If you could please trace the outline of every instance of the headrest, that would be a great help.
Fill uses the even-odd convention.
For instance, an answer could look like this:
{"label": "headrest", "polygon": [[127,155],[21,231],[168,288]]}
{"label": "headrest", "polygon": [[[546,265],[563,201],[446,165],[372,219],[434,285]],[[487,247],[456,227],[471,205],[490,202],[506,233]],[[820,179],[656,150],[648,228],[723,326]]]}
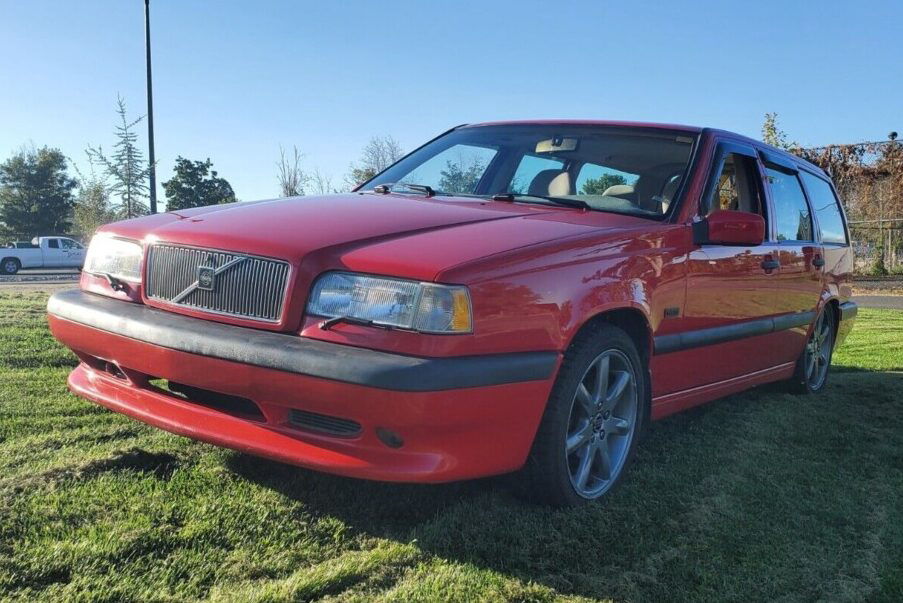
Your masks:
{"label": "headrest", "polygon": [[613,196],[620,197],[633,194],[635,189],[630,185],[619,184],[608,187],[603,193],[602,192],[603,196]]}
{"label": "headrest", "polygon": [[534,177],[529,186],[527,194],[546,196],[555,196],[557,197],[571,195],[570,176],[566,170],[549,169],[541,171]]}

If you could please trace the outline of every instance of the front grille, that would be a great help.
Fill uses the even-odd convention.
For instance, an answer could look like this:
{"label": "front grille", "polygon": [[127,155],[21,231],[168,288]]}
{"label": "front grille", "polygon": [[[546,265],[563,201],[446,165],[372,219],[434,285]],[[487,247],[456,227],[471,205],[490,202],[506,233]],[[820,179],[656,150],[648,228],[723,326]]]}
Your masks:
{"label": "front grille", "polygon": [[148,249],[145,287],[147,298],[213,313],[267,322],[277,322],[281,319],[290,265],[283,261],[229,252],[156,243]]}
{"label": "front grille", "polygon": [[289,424],[306,429],[341,437],[352,437],[358,435],[361,430],[361,425],[355,421],[307,411],[295,409],[290,409]]}

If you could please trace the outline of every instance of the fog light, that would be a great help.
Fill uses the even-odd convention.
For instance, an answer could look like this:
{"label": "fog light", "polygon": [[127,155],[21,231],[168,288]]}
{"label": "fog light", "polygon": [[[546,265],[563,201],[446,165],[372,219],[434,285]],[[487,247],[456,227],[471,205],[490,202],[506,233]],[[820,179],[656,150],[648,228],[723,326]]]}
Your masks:
{"label": "fog light", "polygon": [[386,428],[378,427],[376,430],[376,434],[382,443],[391,448],[400,448],[404,443],[403,439],[396,433]]}

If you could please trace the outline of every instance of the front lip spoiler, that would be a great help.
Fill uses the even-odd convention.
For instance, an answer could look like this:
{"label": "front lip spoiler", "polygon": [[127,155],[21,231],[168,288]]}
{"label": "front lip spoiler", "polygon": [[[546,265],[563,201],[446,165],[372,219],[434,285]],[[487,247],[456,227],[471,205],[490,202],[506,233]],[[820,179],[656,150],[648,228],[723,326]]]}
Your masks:
{"label": "front lip spoiler", "polygon": [[294,335],[234,326],[179,315],[137,304],[72,289],[58,292],[49,298],[47,310],[54,317],[168,349],[298,374],[381,389],[412,392],[438,391],[549,379],[554,371],[559,355],[554,351],[524,352],[501,354],[431,358],[415,357],[315,340]]}

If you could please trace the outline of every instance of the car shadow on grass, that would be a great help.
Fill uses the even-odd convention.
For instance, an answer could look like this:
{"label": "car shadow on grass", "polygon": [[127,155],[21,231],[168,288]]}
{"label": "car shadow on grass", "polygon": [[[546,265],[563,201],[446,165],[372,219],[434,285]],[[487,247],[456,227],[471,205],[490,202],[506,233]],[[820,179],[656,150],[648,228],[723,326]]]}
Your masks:
{"label": "car shadow on grass", "polygon": [[[674,583],[689,584],[685,599],[725,594],[726,583],[741,589],[733,597],[786,596],[788,588],[797,588],[797,595],[817,598],[826,581],[843,575],[845,547],[856,549],[859,542],[840,539],[843,522],[861,522],[862,507],[875,503],[858,490],[842,490],[857,478],[864,489],[881,471],[861,473],[852,454],[840,464],[824,467],[824,459],[838,449],[848,450],[848,441],[857,441],[858,453],[872,461],[886,455],[878,431],[889,433],[903,425],[903,409],[897,401],[903,393],[903,375],[862,371],[834,374],[826,392],[821,396],[792,397],[779,385],[765,386],[653,423],[622,485],[601,502],[581,508],[558,510],[529,503],[511,493],[518,474],[442,485],[387,484],[330,476],[236,453],[227,456],[228,467],[236,474],[294,500],[316,515],[336,517],[362,535],[415,543],[423,552],[549,586],[562,593],[616,598],[671,599],[678,594],[669,590]],[[854,400],[860,412],[847,423],[837,415],[848,410]],[[800,524],[809,524],[807,533],[797,530]],[[813,496],[823,507],[812,508]],[[759,579],[770,572],[770,582]]]}

